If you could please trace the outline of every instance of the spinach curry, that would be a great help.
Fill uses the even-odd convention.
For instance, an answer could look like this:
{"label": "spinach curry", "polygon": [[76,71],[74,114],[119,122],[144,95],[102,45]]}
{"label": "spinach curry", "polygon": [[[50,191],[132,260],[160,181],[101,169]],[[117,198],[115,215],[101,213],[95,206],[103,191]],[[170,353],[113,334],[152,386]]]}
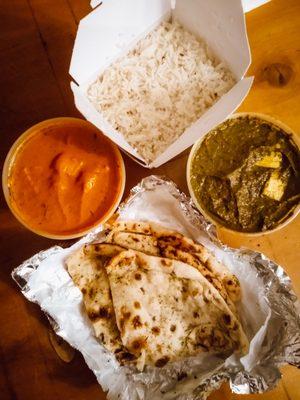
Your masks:
{"label": "spinach curry", "polygon": [[228,120],[221,124],[204,139],[195,153],[191,165],[191,186],[200,205],[213,219],[222,225],[234,230],[246,232],[257,232],[273,229],[289,216],[300,200],[300,159],[299,150],[292,141],[290,135],[271,123],[254,116],[240,116],[240,117]]}

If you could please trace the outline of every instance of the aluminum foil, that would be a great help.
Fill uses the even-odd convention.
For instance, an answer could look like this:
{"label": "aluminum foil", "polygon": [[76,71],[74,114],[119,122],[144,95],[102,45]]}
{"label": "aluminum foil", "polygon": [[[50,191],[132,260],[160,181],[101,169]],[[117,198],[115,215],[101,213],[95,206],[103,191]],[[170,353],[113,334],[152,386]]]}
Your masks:
{"label": "aluminum foil", "polygon": [[292,289],[290,279],[281,267],[271,261],[262,254],[248,250],[238,250],[229,248],[218,241],[215,229],[195,208],[191,200],[177,189],[173,182],[156,176],[149,176],[132,189],[130,196],[118,209],[119,219],[149,221],[157,222],[168,228],[177,230],[208,247],[240,280],[242,291],[242,298],[238,310],[240,319],[250,342],[250,349],[248,354],[239,359],[235,354],[226,359],[207,353],[169,364],[162,368],[148,367],[141,373],[131,367],[123,367],[118,364],[113,354],[109,353],[93,335],[93,329],[84,310],[81,292],[73,283],[64,266],[65,258],[84,243],[102,239],[104,235],[101,227],[66,249],[56,246],[35,255],[13,271],[12,276],[27,299],[38,304],[47,315],[56,333],[81,352],[88,366],[92,369],[103,389],[108,392],[108,399],[136,400],[175,399],[185,400],[204,399],[225,381],[229,381],[232,391],[239,394],[260,393],[272,389],[281,377],[279,367],[288,363],[300,368],[300,328],[299,305]]}

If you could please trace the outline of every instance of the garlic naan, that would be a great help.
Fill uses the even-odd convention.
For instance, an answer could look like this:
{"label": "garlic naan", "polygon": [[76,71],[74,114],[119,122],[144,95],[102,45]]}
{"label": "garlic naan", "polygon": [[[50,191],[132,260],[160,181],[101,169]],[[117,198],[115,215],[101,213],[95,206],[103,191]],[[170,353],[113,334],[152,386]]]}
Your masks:
{"label": "garlic naan", "polygon": [[107,274],[103,264],[105,260],[91,254],[85,255],[83,247],[66,260],[67,269],[74,282],[82,292],[85,308],[88,316],[91,321],[95,331],[95,335],[110,352],[115,352],[123,348],[118,328],[116,322],[115,314],[113,306]]}
{"label": "garlic naan", "polygon": [[211,351],[228,354],[234,351],[247,352],[248,348],[248,341],[239,321],[231,311],[218,291],[194,268],[180,261],[167,259],[131,250],[121,252],[106,264],[107,271],[117,323],[123,345],[137,358],[137,365],[141,370],[145,364],[161,367],[168,362],[195,355],[202,352]]}
{"label": "garlic naan", "polygon": [[[236,277],[229,271],[227,267],[217,261],[215,257],[203,246],[177,232],[166,229],[157,224],[142,222],[124,221],[114,223],[111,227],[105,242],[119,246],[122,248],[131,249],[143,252],[146,254],[159,256],[177,260],[184,262],[198,269],[201,274],[218,290],[232,311],[236,314],[235,302],[240,301],[240,286]],[[97,244],[92,244],[86,251],[92,253],[97,253]]]}
{"label": "garlic naan", "polygon": [[[116,236],[116,232],[127,232],[151,236],[157,239],[157,244],[161,256],[169,257],[171,256],[173,251],[176,250],[193,255],[200,271],[204,276],[219,280],[222,284],[232,302],[236,302],[240,300],[241,294],[240,286],[238,280],[225,265],[219,262],[209,250],[202,245],[197,243],[178,232],[165,228],[156,223],[129,221],[115,221],[110,228],[112,231],[109,237],[120,238],[120,236]],[[121,239],[116,241],[122,243]],[[220,290],[219,284],[217,289]],[[171,257],[172,258],[179,259],[176,257]],[[207,271],[211,273],[209,275]]]}

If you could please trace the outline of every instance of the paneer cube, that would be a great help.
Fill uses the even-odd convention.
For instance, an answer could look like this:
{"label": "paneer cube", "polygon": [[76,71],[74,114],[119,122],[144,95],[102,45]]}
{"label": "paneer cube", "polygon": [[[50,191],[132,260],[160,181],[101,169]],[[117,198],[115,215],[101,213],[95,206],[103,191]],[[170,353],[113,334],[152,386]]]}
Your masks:
{"label": "paneer cube", "polygon": [[280,152],[273,152],[273,150],[270,154],[265,156],[261,159],[257,161],[255,165],[262,167],[269,168],[273,168],[275,169],[280,168],[282,161],[282,153]]}
{"label": "paneer cube", "polygon": [[280,175],[278,171],[273,171],[269,179],[266,183],[263,192],[264,195],[274,200],[279,201],[280,201],[284,193],[286,186],[286,182],[283,181],[280,177]]}

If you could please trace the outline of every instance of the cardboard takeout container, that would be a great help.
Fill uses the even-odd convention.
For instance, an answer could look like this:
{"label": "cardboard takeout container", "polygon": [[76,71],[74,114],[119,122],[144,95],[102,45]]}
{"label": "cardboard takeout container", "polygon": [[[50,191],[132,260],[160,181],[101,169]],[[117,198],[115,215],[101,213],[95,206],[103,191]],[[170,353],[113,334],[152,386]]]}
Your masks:
{"label": "cardboard takeout container", "polygon": [[[101,131],[142,165],[149,168],[158,167],[171,159],[183,151],[234,112],[247,94],[253,81],[252,77],[244,78],[251,59],[245,24],[245,20],[241,0],[136,0],[106,0],[92,2],[92,7],[100,3],[97,8],[84,18],[80,22],[73,50],[70,68],[70,73],[75,82],[71,82],[71,87],[74,94],[75,104],[84,117],[98,127]],[[181,136],[150,164],[147,164],[127,142],[121,133],[115,130],[95,108],[87,98],[87,90],[90,84],[114,61],[125,54],[142,38],[155,28],[164,20],[169,19],[174,16],[185,28],[200,38],[204,39],[219,59],[226,62],[236,78],[237,82],[232,89],[223,96],[194,123],[183,132]]]}

